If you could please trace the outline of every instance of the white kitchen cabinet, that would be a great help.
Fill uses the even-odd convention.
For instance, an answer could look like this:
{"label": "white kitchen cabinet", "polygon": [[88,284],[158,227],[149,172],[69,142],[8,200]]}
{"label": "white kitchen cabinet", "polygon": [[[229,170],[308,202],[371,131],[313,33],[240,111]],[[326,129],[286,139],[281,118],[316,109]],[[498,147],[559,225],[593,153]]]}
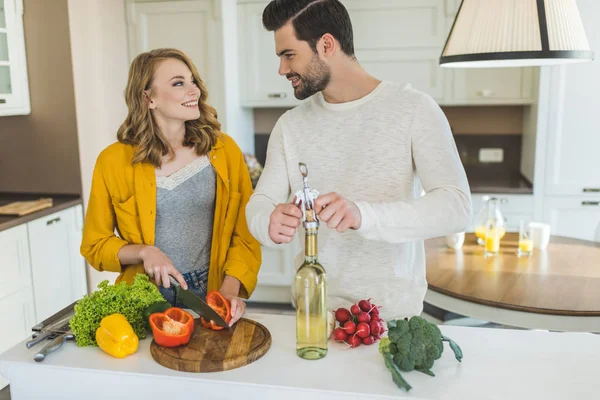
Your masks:
{"label": "white kitchen cabinet", "polygon": [[519,194],[496,194],[492,193],[484,194],[472,194],[472,222],[470,226],[469,232],[473,232],[475,228],[477,218],[486,197],[496,197],[499,201],[499,208],[505,220],[506,228],[507,232],[518,232],[521,219],[527,223],[534,220],[534,200],[533,195]]}
{"label": "white kitchen cabinet", "polygon": [[[21,225],[0,232],[0,354],[28,336],[35,321],[35,314],[31,280],[31,268],[27,230],[26,225]],[[0,376],[0,391],[8,382]]]}
{"label": "white kitchen cabinet", "polygon": [[0,116],[22,115],[31,114],[25,44],[23,25],[23,0],[0,0]]}
{"label": "white kitchen cabinet", "polygon": [[538,75],[538,69],[534,67],[526,67],[522,68],[493,68],[471,69],[452,69],[452,92],[449,98],[448,102],[455,105],[483,105],[530,104],[534,102],[534,80]]}
{"label": "white kitchen cabinet", "polygon": [[79,252],[79,246],[81,242],[82,222],[82,211],[81,206],[76,206],[27,223],[27,229],[29,237],[32,271],[32,279],[35,297],[36,320],[40,322],[77,300],[87,293],[85,275],[85,263]]}
{"label": "white kitchen cabinet", "polygon": [[[598,122],[599,107],[597,99],[600,92],[600,65],[597,61],[552,68],[551,73],[552,91],[549,96],[551,103],[548,113],[547,148],[547,155],[545,159],[545,195],[600,196],[600,130]],[[596,52],[600,51],[600,29],[589,19],[590,24],[585,24],[590,43]],[[600,13],[600,5],[598,5],[595,12]]]}
{"label": "white kitchen cabinet", "polygon": [[279,303],[291,303],[291,285],[294,279],[296,270],[295,265],[295,257],[302,252],[298,236],[289,244],[280,246],[276,248],[271,248],[261,247],[262,253],[262,262],[258,277],[258,283],[250,301],[256,302]]}
{"label": "white kitchen cabinet", "polygon": [[131,60],[140,53],[158,48],[175,48],[181,50],[189,56],[197,68],[201,78],[206,86],[209,94],[208,103],[216,109],[220,120],[225,120],[225,103],[222,24],[221,17],[221,1],[205,0],[188,0],[184,1],[140,2],[129,3],[127,9],[129,44],[129,55]]}
{"label": "white kitchen cabinet", "polygon": [[297,105],[301,102],[295,98],[293,89],[290,82],[283,76],[279,76],[279,59],[276,54],[274,38],[273,33],[266,30],[262,23],[262,13],[268,1],[256,3],[244,3],[238,5],[239,36],[240,62],[243,66],[240,70],[241,98],[242,105],[248,107],[292,107]]}
{"label": "white kitchen cabinet", "polygon": [[[358,60],[365,70],[379,79],[400,83],[408,82],[414,88],[430,94],[440,105],[494,105],[529,104],[534,101],[534,83],[538,76],[536,68],[464,69],[447,69],[439,67],[439,58],[460,2],[455,0],[342,0],[348,11],[353,24],[355,52]],[[292,107],[301,103],[294,96],[292,87],[286,79],[278,74],[279,60],[276,55],[273,33],[265,30],[262,24],[262,13],[269,0],[238,0],[239,41],[240,61],[244,66],[241,70],[241,102],[244,107]]]}
{"label": "white kitchen cabinet", "polygon": [[4,297],[31,286],[31,264],[27,229],[25,225],[20,225],[0,232],[0,302]]}
{"label": "white kitchen cabinet", "polygon": [[544,204],[544,220],[551,225],[552,234],[557,235],[571,237],[586,240],[600,242],[600,198],[586,197],[546,197]]}

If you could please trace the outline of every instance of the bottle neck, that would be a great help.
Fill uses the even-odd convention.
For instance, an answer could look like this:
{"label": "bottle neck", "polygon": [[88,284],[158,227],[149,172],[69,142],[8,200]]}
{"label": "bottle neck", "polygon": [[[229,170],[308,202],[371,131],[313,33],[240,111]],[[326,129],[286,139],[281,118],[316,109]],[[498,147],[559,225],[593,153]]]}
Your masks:
{"label": "bottle neck", "polygon": [[305,234],[305,262],[317,262],[318,258],[317,238],[318,234],[318,228],[312,228],[310,229],[306,229]]}

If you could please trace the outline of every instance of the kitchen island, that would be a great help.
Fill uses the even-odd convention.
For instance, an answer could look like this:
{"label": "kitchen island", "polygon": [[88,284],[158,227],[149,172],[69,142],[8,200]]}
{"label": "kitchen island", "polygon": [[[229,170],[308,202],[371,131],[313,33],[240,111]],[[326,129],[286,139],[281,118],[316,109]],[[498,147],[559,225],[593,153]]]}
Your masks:
{"label": "kitchen island", "polygon": [[377,345],[348,348],[344,344],[332,343],[327,356],[320,361],[307,361],[295,356],[295,320],[293,316],[259,314],[247,314],[247,318],[256,320],[266,326],[272,334],[272,346],[265,356],[245,367],[218,373],[185,373],[165,368],[154,361],[149,350],[151,338],[142,339],[137,353],[124,359],[113,358],[97,348],[79,348],[71,341],[39,364],[32,360],[37,348],[26,349],[24,341],[0,356],[0,373],[10,381],[12,400],[37,399],[172,399],[176,398],[289,400],[302,399],[392,399],[402,397],[425,399],[588,399],[597,398],[600,388],[598,361],[600,357],[600,335],[585,333],[568,333],[441,326],[442,332],[456,341],[465,355],[462,363],[457,362],[447,344],[444,353],[432,368],[436,378],[414,371],[403,375],[413,388],[408,394],[396,387],[377,350]]}

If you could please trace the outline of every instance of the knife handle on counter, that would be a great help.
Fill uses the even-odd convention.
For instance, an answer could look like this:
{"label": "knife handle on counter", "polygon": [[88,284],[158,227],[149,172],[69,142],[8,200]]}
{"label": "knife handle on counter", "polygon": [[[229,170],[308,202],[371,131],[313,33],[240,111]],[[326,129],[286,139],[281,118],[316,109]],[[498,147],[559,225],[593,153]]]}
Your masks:
{"label": "knife handle on counter", "polygon": [[51,342],[46,345],[43,349],[34,356],[34,360],[37,362],[43,361],[48,354],[56,350],[61,347],[64,342],[75,337],[72,333],[64,333],[57,337]]}
{"label": "knife handle on counter", "polygon": [[26,343],[26,346],[28,349],[34,346],[40,342],[46,339],[54,333],[54,332],[47,331],[45,332],[38,333],[36,337]]}

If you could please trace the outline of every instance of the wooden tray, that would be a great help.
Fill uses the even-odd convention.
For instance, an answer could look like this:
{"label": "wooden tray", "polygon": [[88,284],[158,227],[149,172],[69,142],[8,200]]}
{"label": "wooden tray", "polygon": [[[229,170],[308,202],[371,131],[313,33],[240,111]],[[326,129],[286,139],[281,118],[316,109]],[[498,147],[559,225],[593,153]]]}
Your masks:
{"label": "wooden tray", "polygon": [[53,203],[52,198],[42,198],[38,200],[14,202],[0,207],[0,215],[14,215],[21,216],[25,215],[44,209],[52,207]]}
{"label": "wooden tray", "polygon": [[195,319],[195,328],[192,337],[187,345],[174,348],[166,348],[159,345],[153,340],[150,347],[151,354],[155,361],[164,366],[171,369],[188,372],[212,372],[229,370],[249,364],[263,356],[271,346],[271,335],[267,328],[258,322],[242,318],[234,326],[231,333],[227,330],[215,331],[201,327],[199,319]]}

